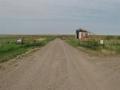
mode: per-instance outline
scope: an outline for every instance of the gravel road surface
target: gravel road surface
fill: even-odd
[[[2,65],[1,67],[0,72],[0,90],[120,90],[120,59],[116,57],[117,58],[108,58],[110,57],[105,58],[101,58],[90,56],[81,51],[74,48],[63,41],[59,39],[56,39],[44,47],[43,47],[39,50],[25,57],[21,58],[16,61],[11,61],[12,63],[8,65],[6,64],[2,69]]]

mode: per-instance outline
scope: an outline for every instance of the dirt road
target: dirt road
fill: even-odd
[[[117,58],[113,61],[108,58],[109,59],[103,60],[95,60],[100,58],[91,57],[65,43],[64,41],[57,39],[55,40],[39,50],[31,54],[30,55],[18,60],[11,65],[5,68],[4,70],[0,70],[0,90],[120,90],[120,62],[119,58]]]

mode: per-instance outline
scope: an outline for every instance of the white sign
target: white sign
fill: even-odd
[[[102,44],[104,44],[104,40],[100,40],[100,44],[104,45]]]
[[[22,39],[18,39],[16,42],[20,44],[22,43]]]

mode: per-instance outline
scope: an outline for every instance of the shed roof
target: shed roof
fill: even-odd
[[[79,32],[89,32],[87,30],[81,29],[79,29],[75,31]]]

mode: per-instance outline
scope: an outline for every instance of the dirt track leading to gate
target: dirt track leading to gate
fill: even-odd
[[[30,55],[22,58],[23,59],[18,60],[4,70],[0,70],[0,90],[120,90],[120,61],[119,57],[114,58],[110,57],[104,58],[91,57],[84,53],[74,48],[67,44],[63,41],[58,39],[56,39],[44,47]]]

